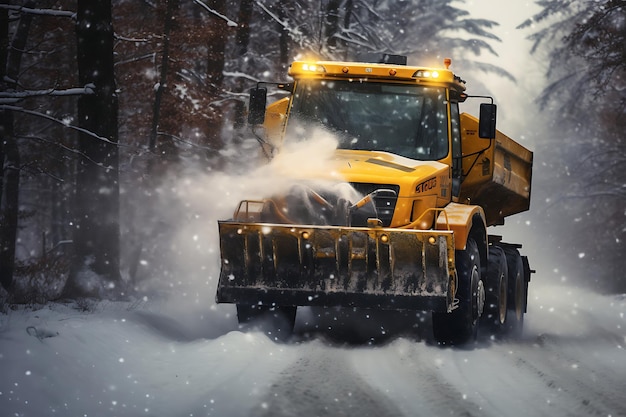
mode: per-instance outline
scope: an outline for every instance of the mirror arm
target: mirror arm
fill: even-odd
[[[493,97],[489,96],[479,95],[464,95],[464,97],[465,99],[470,98],[477,98],[488,99],[490,102],[490,104],[494,104],[494,100]]]
[[[269,86],[274,86],[279,89],[282,90],[287,91],[291,93],[293,92],[293,83],[286,83],[272,82],[258,81],[256,85],[256,89],[260,89],[262,85]]]

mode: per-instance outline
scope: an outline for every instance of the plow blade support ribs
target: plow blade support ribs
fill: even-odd
[[[390,309],[449,311],[452,307],[454,296],[454,243],[452,231],[446,231],[326,226],[291,225],[221,221],[219,225],[221,260],[221,271],[218,285],[217,302],[255,305],[332,306]]]

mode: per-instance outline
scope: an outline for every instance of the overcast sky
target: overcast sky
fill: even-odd
[[[498,125],[504,132],[518,139],[523,135],[527,122],[524,117],[520,117],[520,109],[528,109],[534,106],[534,101],[540,91],[544,76],[546,64],[538,57],[530,54],[531,42],[526,39],[533,32],[532,28],[516,29],[516,27],[541,9],[533,1],[517,0],[469,0],[464,3],[464,8],[471,13],[473,18],[483,18],[495,21],[500,25],[492,30],[503,42],[492,44],[499,56],[487,55],[479,57],[480,61],[488,62],[503,68],[509,72],[517,79],[516,83],[500,77],[489,75],[486,82],[483,74],[478,74],[489,87],[499,106]],[[523,138],[528,142],[523,144],[532,147],[532,138]],[[472,86],[468,85],[469,91],[475,95],[482,92],[472,91]],[[453,69],[463,75],[461,67]]]
[[[517,76],[521,74],[528,61],[528,48],[530,44],[525,38],[533,31],[528,29],[521,30],[515,28],[541,9],[534,2],[515,0],[471,0],[466,2],[466,8],[476,17],[481,17],[498,22],[500,26],[493,30],[502,40],[503,42],[494,46],[500,57],[489,58],[494,63],[508,70]]]

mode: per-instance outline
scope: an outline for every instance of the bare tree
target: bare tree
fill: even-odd
[[[234,51],[233,55],[237,62],[241,62],[248,55],[251,32],[251,27],[250,29],[253,9],[253,0],[241,0],[239,4],[238,21],[237,31],[235,37]],[[245,112],[244,103],[242,100],[236,100],[234,107],[234,125],[237,130],[241,129],[245,124],[244,116]],[[235,83],[237,91],[243,91],[243,81],[239,78]]]
[[[9,38],[8,25],[8,10],[4,9],[0,9],[0,84],[3,88],[7,88],[3,85],[6,75],[6,68],[8,53]],[[7,119],[7,110],[0,110],[0,213],[3,205],[4,174],[5,154],[5,137],[11,133],[12,127],[12,121]],[[4,262],[0,266],[0,285],[7,290],[9,290],[13,282],[12,270],[5,271]],[[0,252],[4,254],[5,242],[4,233],[0,229]],[[3,216],[0,214],[0,221]]]
[[[0,110],[0,140],[2,148],[0,152],[3,174],[0,189],[0,195],[4,194],[0,201],[0,281],[5,289],[10,290],[13,285],[15,263],[16,241],[18,225],[20,168],[20,154],[14,131],[14,116],[12,111],[6,110]],[[20,69],[22,55],[25,48],[32,19],[32,14],[22,14],[16,31],[12,40],[9,45],[8,32],[8,12],[3,10],[2,24],[3,42],[2,54],[4,57],[2,70],[0,70],[0,84],[6,84],[6,90],[15,91]],[[33,2],[28,2],[24,7],[32,7]],[[5,48],[8,43],[10,48]]]
[[[170,46],[171,34],[175,10],[178,8],[178,0],[165,0],[166,6],[163,27],[163,45],[161,53],[161,64],[159,81],[155,90],[155,96],[153,110],[153,115],[149,143],[149,149],[154,150],[156,146],[158,129],[160,121],[161,104],[164,91],[167,87],[167,83],[170,55]]]
[[[88,158],[79,161],[76,183],[74,233],[75,257],[70,275],[64,290],[65,295],[74,297],[83,296],[115,297],[123,294],[119,265],[119,205],[118,140],[118,101],[114,74],[113,43],[114,36],[112,24],[111,5],[110,0],[78,0],[76,28],[79,82],[94,93],[81,96],[78,101],[78,123],[82,129],[96,134],[98,138],[83,132],[79,133],[78,150]]]

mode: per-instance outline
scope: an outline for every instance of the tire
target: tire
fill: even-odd
[[[498,333],[503,330],[505,325],[508,311],[508,266],[505,253],[501,247],[495,246],[489,246],[489,260],[487,272],[487,276],[485,280],[485,308],[484,315],[481,321],[490,332]]]
[[[483,310],[485,293],[484,286],[481,278],[480,257],[477,244],[473,239],[469,237],[465,250],[455,252],[458,278],[458,287],[456,297],[459,302],[457,308],[450,313],[443,313],[433,312],[433,332],[435,340],[440,344],[447,345],[459,345],[476,340],[478,331],[478,322]]]
[[[239,324],[241,330],[255,329],[260,330],[273,340],[277,342],[287,342],[292,335],[295,322],[297,307],[293,306],[279,306],[273,307],[258,305],[243,305],[237,304],[237,315]]]
[[[527,285],[524,274],[524,270],[522,258],[518,250],[513,247],[503,247],[507,260],[509,277],[508,282],[508,310],[505,324],[505,328],[508,334],[516,338],[521,337],[523,331],[524,315],[526,307]]]

